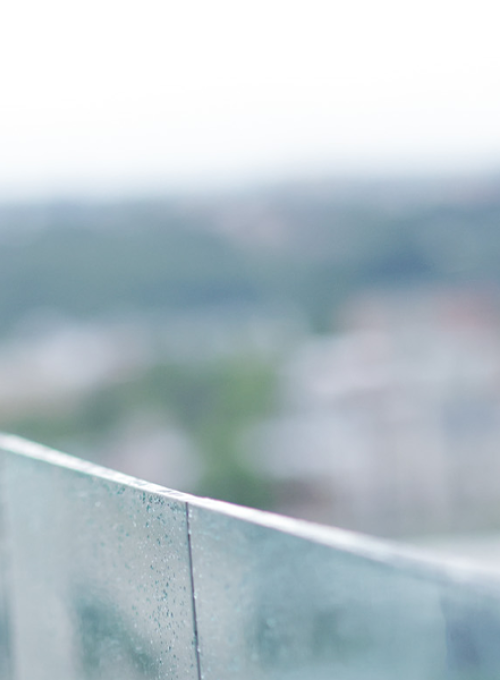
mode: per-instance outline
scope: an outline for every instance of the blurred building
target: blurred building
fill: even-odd
[[[273,476],[280,491],[280,511],[377,534],[400,535],[500,527],[500,380],[500,330],[497,300],[488,293],[452,290],[448,292],[380,293],[354,299],[344,310],[343,333],[309,341],[290,357],[283,379],[286,406],[282,415],[260,427],[253,455],[257,465]]]

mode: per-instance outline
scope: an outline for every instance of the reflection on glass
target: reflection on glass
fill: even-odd
[[[500,677],[500,600],[491,586],[480,590],[410,561],[403,567],[400,563],[338,550],[326,545],[200,507],[190,507],[197,616],[203,674],[207,680],[296,678],[350,680],[450,680],[493,680]]]

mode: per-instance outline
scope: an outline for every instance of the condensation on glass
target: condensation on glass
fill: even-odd
[[[138,679],[277,680],[496,680],[500,677],[500,580],[480,573],[467,572],[408,555],[390,545],[342,532],[165,490],[7,436],[0,441],[0,680],[134,680]]]
[[[13,657],[13,680],[129,680],[169,678],[187,680],[197,678],[191,579],[185,503],[172,495],[152,492],[148,487],[121,481],[119,477],[85,465],[69,467],[34,457],[4,454],[4,501],[8,532],[10,611]]]

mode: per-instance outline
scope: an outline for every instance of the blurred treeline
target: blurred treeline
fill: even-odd
[[[356,185],[340,188],[325,184],[279,188],[228,195],[117,202],[51,202],[0,206],[0,333],[5,343],[28,335],[34,343],[39,332],[52,322],[105,324],[122,319],[132,320],[139,326],[166,330],[181,316],[230,319],[240,316],[268,320],[298,320],[307,333],[327,333],[336,330],[347,298],[366,288],[500,283],[500,186],[492,180],[465,192],[460,184],[406,183]],[[115,465],[115,459],[99,452],[113,450],[112,440],[138,412],[154,413],[188,435],[200,461],[200,472],[185,489],[251,505],[273,507],[272,488],[242,456],[244,433],[251,424],[279,407],[280,344],[267,353],[245,345],[203,356],[203,324],[197,340],[201,355],[180,359],[154,351],[139,369],[100,384],[71,399],[52,400],[47,387],[47,402],[0,409],[0,428]],[[74,364],[85,362],[85,350],[75,349]]]
[[[0,331],[5,334],[37,307],[70,316],[91,318],[128,313],[195,311],[218,308],[297,309],[316,331],[330,330],[335,320],[335,311],[350,293],[364,287],[420,283],[497,282],[500,276],[500,192],[461,197],[450,191],[428,199],[424,190],[399,195],[397,187],[384,187],[382,197],[374,190],[349,194],[304,189],[205,199],[90,204],[74,203],[0,207]]]

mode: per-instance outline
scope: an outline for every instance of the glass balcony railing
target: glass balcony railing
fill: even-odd
[[[5,680],[201,680],[498,680],[500,676],[500,579],[479,571],[467,571],[413,555],[391,545],[344,532],[175,492],[110,471],[6,435],[0,441],[1,508],[0,541],[0,679]]]

